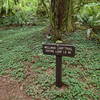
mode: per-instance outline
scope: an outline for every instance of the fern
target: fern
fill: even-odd
[[[92,26],[96,26],[100,25],[100,3],[92,3],[84,5],[82,9],[80,11],[78,17],[79,21],[84,22],[82,23],[86,22],[87,19],[87,24],[91,25]]]

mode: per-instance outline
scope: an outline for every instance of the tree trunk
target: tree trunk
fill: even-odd
[[[69,0],[69,6],[68,10],[67,23],[67,32],[72,32],[73,30],[73,12],[74,14],[73,9],[73,0]]]
[[[67,31],[68,32],[73,30],[72,23],[71,25],[72,21],[72,7],[71,9],[72,5],[72,0],[51,0],[51,15],[50,19],[53,33],[54,37],[54,40],[61,40],[62,38],[62,34],[63,34]]]

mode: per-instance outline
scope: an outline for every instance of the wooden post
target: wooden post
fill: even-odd
[[[62,56],[60,56],[56,55],[56,86],[60,88],[62,85]]]
[[[62,81],[62,56],[74,57],[75,55],[75,47],[70,45],[64,44],[44,44],[43,47],[43,53],[49,55],[55,55],[56,57],[56,86],[60,88],[60,86],[61,88],[63,84]]]

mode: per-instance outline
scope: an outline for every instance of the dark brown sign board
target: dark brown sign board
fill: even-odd
[[[74,57],[75,55],[75,47],[70,45],[64,44],[44,44],[43,47],[43,52],[44,54],[53,55],[66,56],[70,57]]]
[[[56,85],[57,87],[61,87],[62,85],[62,80],[61,82],[62,76],[61,78],[62,74],[62,56],[73,57],[75,56],[75,47],[71,45],[64,44],[60,43],[61,44],[52,43],[50,44],[44,44],[43,47],[43,53],[49,55],[55,55],[56,57]]]

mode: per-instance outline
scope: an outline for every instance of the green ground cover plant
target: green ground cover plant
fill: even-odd
[[[55,57],[53,56],[48,56],[43,54],[42,51],[42,43],[44,43],[45,39],[42,30],[44,29],[45,25],[37,25],[39,26],[29,27],[21,27],[11,28],[6,30],[4,29],[0,29],[0,75],[9,75],[13,78],[14,78],[23,84],[24,84],[24,89],[28,95],[32,96],[33,100],[37,99],[44,100],[99,100],[100,98],[99,94],[100,92],[100,44],[99,44],[95,41],[86,40],[86,31],[75,32],[75,33],[68,35],[65,36],[66,43],[69,43],[71,40],[71,44],[75,45],[76,49],[76,54],[75,58],[73,58],[63,57],[63,82],[66,84],[60,89],[55,86]]]

